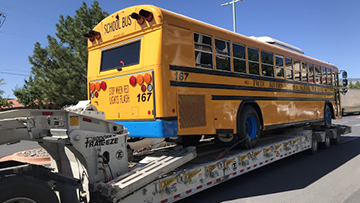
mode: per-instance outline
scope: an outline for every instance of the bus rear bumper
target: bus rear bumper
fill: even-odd
[[[156,120],[154,121],[114,121],[115,123],[119,123],[124,125],[124,126],[130,134],[129,133],[129,137],[137,137],[158,138],[163,138],[177,136],[177,122],[176,120],[170,121],[160,120]]]

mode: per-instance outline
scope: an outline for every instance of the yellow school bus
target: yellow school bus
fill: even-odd
[[[107,17],[85,35],[88,39],[88,96],[92,104],[105,113],[106,119],[124,124],[132,137],[170,137],[179,136],[187,143],[195,144],[199,139],[199,135],[214,135],[220,142],[232,144],[244,138],[248,146],[256,144],[262,130],[272,129],[301,124],[322,123],[329,128],[332,119],[341,119],[338,70],[334,65],[304,55],[300,49],[268,37],[248,37],[150,5],[140,5],[123,9]]]

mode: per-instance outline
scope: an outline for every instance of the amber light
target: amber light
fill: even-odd
[[[98,92],[100,89],[100,83],[98,81],[95,85],[95,88]]]
[[[147,72],[144,76],[144,79],[145,83],[150,84],[152,80],[152,78],[150,74],[148,73]]]
[[[144,83],[144,77],[142,75],[138,75],[137,78],[137,82],[140,86],[141,85]]]
[[[94,92],[95,88],[95,84],[94,83],[90,83],[90,91],[93,92]]]
[[[136,84],[136,78],[133,76],[131,76],[129,80],[129,83],[133,86],[137,85]]]
[[[100,88],[103,90],[105,90],[107,86],[106,83],[107,82],[102,81],[100,84]]]

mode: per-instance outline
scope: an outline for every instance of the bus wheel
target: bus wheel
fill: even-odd
[[[231,146],[237,143],[238,141],[238,136],[234,134],[230,133],[231,134],[217,134],[215,137],[215,143],[222,146]]]
[[[180,144],[185,147],[192,146],[196,146],[199,142],[201,138],[201,135],[189,135],[185,136],[179,136],[180,140]]]
[[[45,183],[39,180],[29,176],[15,175],[16,176],[7,177],[0,181],[0,189],[1,193],[0,198],[0,202],[13,203],[17,202],[32,203],[41,203],[45,202],[50,203],[57,203],[59,202],[57,197],[53,190]]]
[[[324,116],[325,127],[328,128],[330,128],[332,123],[331,110],[329,106],[330,105],[325,105]]]
[[[259,139],[261,131],[260,124],[260,120],[258,115],[255,109],[251,106],[245,106],[243,110],[241,112],[239,117],[238,126],[238,132],[239,132],[238,136],[239,140],[245,140],[239,145],[243,148],[250,148],[255,147]]]

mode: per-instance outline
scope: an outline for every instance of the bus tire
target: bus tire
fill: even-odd
[[[19,175],[4,178],[0,178],[0,189],[1,193],[0,198],[0,202],[26,202],[47,203],[58,203],[59,201],[55,193],[49,185],[44,182],[29,176]]]
[[[325,126],[326,128],[330,128],[332,124],[332,117],[331,110],[329,105],[325,104],[324,113],[324,120]]]
[[[243,140],[240,144],[241,149],[242,148],[246,148],[247,149],[255,147],[259,139],[261,133],[260,120],[258,115],[256,111],[253,106],[247,105],[245,106],[244,106],[240,113],[238,121],[238,138],[239,140]]]

